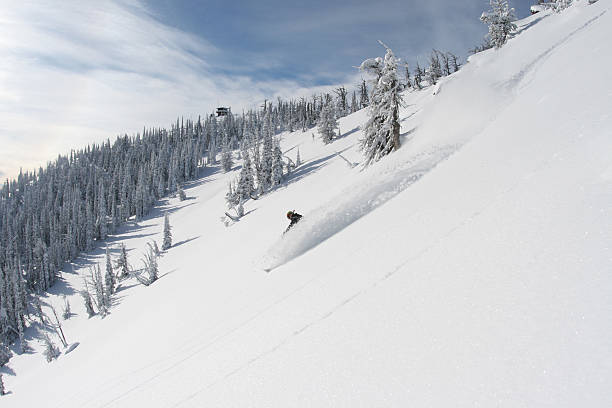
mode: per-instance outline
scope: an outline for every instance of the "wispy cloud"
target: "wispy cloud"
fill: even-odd
[[[209,113],[217,103],[232,106],[235,111],[252,106],[269,97],[309,94],[314,90],[297,80],[255,80],[231,67],[240,65],[240,59],[218,63],[225,58],[220,50],[203,39],[172,28],[154,19],[138,1],[111,0],[91,2],[71,1],[24,1],[2,6],[3,11],[0,18],[0,147],[0,171],[9,176],[15,176],[21,167],[28,169],[36,168],[60,153],[124,133],[133,133],[145,126],[167,126],[178,115],[193,116]]]

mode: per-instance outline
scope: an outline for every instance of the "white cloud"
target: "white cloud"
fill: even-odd
[[[17,174],[20,167],[29,170],[44,164],[61,153],[125,133],[131,134],[147,126],[168,126],[179,114],[193,117],[210,112],[218,103],[231,106],[236,111],[253,106],[266,98],[277,96],[309,95],[321,89],[304,88],[296,81],[257,81],[245,76],[222,75],[225,68],[216,64],[221,52],[204,40],[157,22],[137,1],[113,0],[86,2],[72,0],[54,1],[26,1],[0,3],[0,112],[0,173],[11,177]]]

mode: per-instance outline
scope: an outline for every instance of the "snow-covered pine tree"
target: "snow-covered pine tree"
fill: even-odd
[[[178,188],[178,192],[179,200],[181,201],[185,201],[187,197],[181,185],[179,185]]]
[[[439,52],[433,49],[430,55],[430,64],[426,71],[427,73],[427,78],[430,85],[435,85],[440,77],[442,77],[442,72],[440,60],[439,56]]]
[[[461,64],[458,61],[458,57],[452,53],[449,52],[447,53],[448,57],[450,66],[452,70],[452,73],[457,72],[459,69]]]
[[[369,96],[367,87],[365,79],[364,81],[363,79],[359,87],[360,103],[360,107],[361,109],[365,108],[370,105],[369,104]]]
[[[482,22],[488,25],[488,32],[487,36],[492,45],[497,49],[501,48],[506,42],[511,32],[516,30],[517,26],[512,22],[516,20],[514,9],[509,7],[507,0],[490,0],[491,10],[483,12],[480,18]]]
[[[124,279],[128,277],[129,275],[129,266],[127,258],[127,250],[124,243],[121,243],[120,248],[120,253],[119,258],[116,263],[116,267],[119,269],[119,279]]]
[[[282,152],[280,148],[280,144],[279,140],[276,140],[274,149],[273,154],[272,177],[272,186],[277,186],[281,183],[283,176],[283,169],[284,163],[282,157]]]
[[[397,75],[397,61],[391,49],[385,46],[386,50],[384,61],[380,58],[365,60],[360,68],[365,71],[376,76],[370,96],[370,117],[364,128],[364,137],[361,141],[361,148],[365,155],[365,165],[369,165],[372,161],[376,161],[393,151],[399,149],[400,145],[399,135],[400,129],[398,114],[402,101],[400,93],[400,85]]]
[[[272,181],[273,149],[274,151],[273,134],[271,120],[269,110],[264,119],[262,130],[263,136],[262,154],[261,157],[261,179],[257,179],[260,186],[265,191],[270,188]]]
[[[56,347],[49,337],[45,334],[44,337],[45,349],[43,353],[45,356],[47,362],[50,362],[54,360],[60,356],[60,351],[58,347]]]
[[[406,62],[404,65],[404,67],[405,71],[404,71],[406,83],[405,82],[404,88],[407,89],[412,87],[411,78],[411,76],[409,66]]]
[[[153,248],[149,244],[148,251],[144,255],[145,257],[143,258],[144,268],[148,275],[147,282],[146,286],[150,285],[158,279],[159,271],[158,269],[157,258],[155,255]]]
[[[356,91],[353,91],[351,101],[350,112],[353,113],[359,110],[358,102],[357,101]]]
[[[299,146],[297,150],[296,161],[296,167],[299,167],[301,164],[301,159],[300,155]]]
[[[232,153],[227,146],[225,146],[222,151],[221,158],[221,166],[224,172],[230,172],[233,166]]]
[[[231,208],[235,206],[239,201],[239,197],[237,188],[234,188],[234,183],[230,181],[228,184],[228,190],[225,196],[226,204],[228,208]]]
[[[99,233],[99,239],[105,239],[108,234],[107,220],[106,197],[104,186],[104,182],[102,180],[100,183],[98,198],[98,216],[97,221]]]
[[[347,93],[346,87],[342,86],[335,89],[334,91],[336,94],[336,107],[335,111],[336,115],[340,118],[345,116],[348,112]]]
[[[6,395],[5,385],[4,384],[3,379],[3,375],[4,374],[0,373],[0,396],[2,396]]]
[[[107,245],[106,250],[106,260],[105,283],[105,293],[107,304],[110,305],[111,301],[110,296],[115,293],[115,289],[116,283],[115,275],[113,271],[111,260],[111,256],[109,247]]]
[[[11,356],[11,352],[9,348],[5,345],[1,343],[0,344],[0,367],[2,367],[9,361]]]
[[[243,163],[239,177],[237,189],[237,194],[241,202],[248,200],[251,196],[251,194],[255,191],[254,182],[254,178],[252,172],[252,166],[250,157],[246,148],[243,153]]]
[[[556,12],[560,12],[567,8],[568,7],[573,3],[573,0],[556,0],[556,1],[553,6],[553,8]]]
[[[171,228],[169,220],[169,216],[167,212],[166,212],[164,216],[163,242],[162,246],[162,250],[168,250],[172,245],[172,237]]]
[[[79,293],[83,299],[85,308],[89,318],[93,317],[96,313],[93,306],[93,302],[90,294],[87,288],[80,291],[79,292]]]
[[[417,60],[416,67],[414,73],[414,87],[418,89],[418,90],[422,89],[422,85],[421,83],[423,79],[423,72]]]
[[[160,257],[161,255],[161,251],[160,251],[156,241],[152,240],[152,244],[150,243],[147,244],[151,246],[156,257]]]
[[[64,303],[62,313],[62,317],[64,320],[68,320],[72,315],[71,309],[69,301],[65,295],[64,294],[63,299]]]
[[[91,201],[86,198],[86,204],[85,202],[86,210],[86,228],[85,232],[86,240],[86,250],[93,250],[94,234],[94,226],[93,211],[92,206],[89,202]]]
[[[100,314],[104,317],[108,312],[108,299],[105,292],[104,288],[104,284],[101,271],[99,264],[95,264],[90,271],[91,279],[94,286],[95,295],[96,299],[96,305]]]
[[[331,143],[335,135],[335,131],[338,127],[338,123],[336,119],[336,115],[333,104],[328,102],[324,105],[319,118],[318,124],[318,128],[322,141],[326,144]]]

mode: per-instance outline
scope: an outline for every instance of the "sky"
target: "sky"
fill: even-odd
[[[351,88],[362,78],[356,67],[366,58],[383,55],[384,51],[376,40],[384,41],[398,56],[413,66],[417,59],[423,65],[432,48],[452,52],[464,59],[469,49],[481,43],[487,27],[477,19],[488,6],[488,0],[438,0],[320,1],[291,1],[101,0],[97,2],[36,0],[0,0],[0,178],[14,178],[22,167],[25,172],[36,169],[61,154],[126,133],[131,135],[145,127],[167,126],[179,116],[195,118],[210,113],[217,105],[231,106],[235,113],[260,105],[265,98],[308,96],[341,85]],[[510,3],[520,17],[527,16],[531,0],[516,0]]]

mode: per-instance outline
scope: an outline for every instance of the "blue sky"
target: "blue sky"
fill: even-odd
[[[486,27],[478,19],[481,13],[489,7],[489,0],[421,0],[283,1],[274,0],[242,1],[146,0],[145,4],[153,16],[162,22],[206,39],[223,51],[216,68],[225,73],[244,73],[264,78],[283,78],[301,80],[317,85],[343,81],[348,73],[365,58],[383,53],[376,40],[382,40],[394,50],[396,54],[412,64],[419,58],[422,63],[432,48],[452,52],[464,58],[470,48],[479,44],[486,32]],[[509,2],[519,17],[528,16],[530,5],[536,0],[517,0]]]
[[[487,0],[457,0],[293,1],[98,0],[94,1],[70,0],[0,0],[0,177],[15,177],[21,168],[31,170],[70,150],[122,134],[134,134],[146,126],[168,126],[179,115],[195,118],[208,113],[219,104],[229,106],[236,112],[258,105],[266,98],[309,96],[341,84],[350,88],[360,80],[360,73],[354,68],[367,58],[382,55],[384,49],[376,42],[381,39],[412,66],[418,57],[422,63],[432,48],[453,52],[464,59],[470,48],[482,41],[486,28],[479,20],[480,13],[489,8]],[[518,0],[511,3],[520,18],[528,15],[531,0]]]

